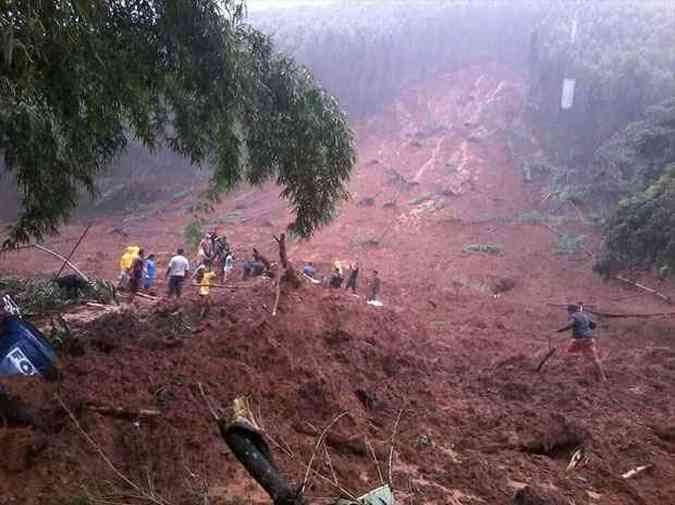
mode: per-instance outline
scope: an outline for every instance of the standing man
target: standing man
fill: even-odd
[[[590,318],[587,311],[582,311],[578,305],[570,304],[567,308],[569,317],[567,325],[557,331],[561,333],[572,329],[572,339],[568,351],[570,353],[581,353],[592,360],[595,368],[600,380],[604,382],[607,379],[598,354],[597,347],[593,332],[597,324]]]
[[[184,250],[179,248],[176,255],[171,258],[165,276],[169,281],[169,286],[168,295],[170,299],[174,294],[178,299],[181,296],[183,283],[189,272],[190,267],[189,262],[184,255]]]
[[[129,287],[132,299],[133,299],[142,286],[145,263],[144,256],[144,249],[139,249],[138,254],[133,259],[131,267],[129,271]]]
[[[358,264],[354,265],[350,265],[350,273],[346,285],[345,290],[351,288],[354,294],[356,294],[357,280],[360,268]]]
[[[381,281],[377,270],[373,270],[373,275],[369,283],[370,292],[368,297],[368,301],[377,301],[379,294],[381,286]]]

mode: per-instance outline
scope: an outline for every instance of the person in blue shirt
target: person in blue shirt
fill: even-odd
[[[152,286],[154,282],[156,275],[156,264],[155,255],[151,254],[145,259],[143,276],[144,282],[144,289],[149,290]]]
[[[600,380],[604,382],[607,378],[600,359],[593,330],[596,328],[596,324],[587,312],[583,310],[583,303],[568,305],[567,309],[569,318],[565,326],[556,331],[561,333],[572,330],[572,339],[568,351],[570,353],[580,353],[589,358],[593,363]]]
[[[314,278],[316,274],[316,270],[312,262],[309,262],[304,265],[303,269],[303,273],[308,276],[312,278]]]

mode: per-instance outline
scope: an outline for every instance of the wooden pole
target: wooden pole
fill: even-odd
[[[618,280],[631,285],[648,293],[652,294],[657,297],[663,300],[668,304],[672,304],[672,299],[668,296],[653,289],[636,282],[630,280],[618,274],[615,278]]]
[[[558,348],[554,347],[548,351],[542,360],[541,360],[536,369],[537,372],[540,372],[543,367],[547,361],[551,358]]]
[[[57,273],[54,280],[58,279],[61,274],[66,266],[66,263],[71,260],[72,257],[87,234],[90,228],[92,227],[93,223],[89,223],[86,227],[84,231],[66,259]]]
[[[45,247],[38,244],[33,244],[35,248],[53,256],[63,261],[70,268],[82,278],[86,282],[90,282],[86,275],[79,270],[76,266],[63,256]]]

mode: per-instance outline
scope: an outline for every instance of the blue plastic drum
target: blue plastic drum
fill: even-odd
[[[57,357],[55,352],[49,343],[36,327],[27,322],[14,317],[9,317],[4,321],[4,325],[0,329],[0,377],[5,377],[18,375],[31,376],[39,375],[48,380],[54,380],[57,375],[56,365]]]

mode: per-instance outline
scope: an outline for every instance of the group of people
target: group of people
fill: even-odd
[[[156,275],[156,259],[154,254],[149,254],[146,258],[143,248],[136,246],[129,246],[120,259],[120,274],[118,287],[121,289],[128,289],[132,296],[136,294],[141,288],[147,290],[151,289],[155,281]]]
[[[191,278],[195,281],[199,289],[199,294],[206,297],[209,293],[209,288],[216,278],[223,282],[234,267],[234,256],[225,237],[210,232],[205,235],[199,243],[197,257],[197,266]],[[157,274],[157,264],[155,254],[146,255],[143,248],[138,246],[129,246],[120,259],[120,272],[118,288],[129,291],[133,298],[141,289],[149,290],[153,287]],[[186,256],[184,249],[179,248],[169,262],[165,275],[168,285],[168,297],[181,297],[183,287],[190,274],[190,262]]]
[[[333,273],[328,277],[322,277],[323,283],[334,289],[340,289],[345,281],[345,277],[341,265],[335,264]],[[368,281],[368,290],[367,301],[378,301],[381,285],[381,280],[377,270],[373,270],[371,277]],[[357,287],[360,270],[359,264],[351,264],[346,278],[345,290],[351,290],[355,295],[357,292]],[[303,268],[303,273],[308,277],[315,280],[317,276],[317,270],[312,262],[307,262]]]

